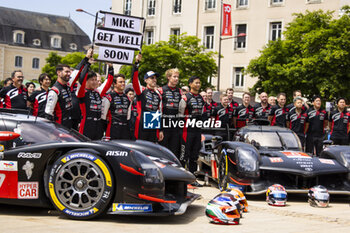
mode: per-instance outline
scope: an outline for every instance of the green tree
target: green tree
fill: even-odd
[[[188,78],[195,75],[200,77],[202,84],[202,88],[210,87],[212,85],[208,82],[208,78],[217,74],[217,67],[215,59],[216,53],[211,51],[209,52],[205,51],[205,47],[201,45],[200,39],[194,36],[187,36],[185,33],[179,36],[171,35],[168,41],[160,41],[154,44],[148,45],[144,45],[142,48],[142,60],[139,69],[139,77],[143,85],[143,77],[146,72],[152,70],[160,74],[160,77],[157,82],[160,87],[168,82],[165,76],[165,71],[171,68],[178,68],[180,72],[180,76],[179,85],[181,86],[188,85]],[[126,77],[131,78],[132,66],[123,66],[120,71],[122,73],[126,75]]]
[[[295,14],[295,18],[292,22],[288,24],[284,33],[284,38],[276,41],[270,41],[261,51],[260,56],[255,59],[251,60],[246,72],[259,79],[251,90],[259,93],[263,91],[275,95],[280,92],[286,92],[289,101],[291,100],[293,91],[299,89],[309,98],[315,94],[321,95],[324,99],[329,100],[342,96],[349,99],[350,95],[350,21],[349,12],[344,8],[346,12],[340,19],[332,19],[332,12],[324,12],[320,10],[312,12],[307,11],[305,14]]]
[[[52,51],[46,59],[46,63],[42,70],[43,73],[48,73],[52,79],[53,80],[52,84],[57,80],[56,67],[59,64],[66,64],[73,68],[76,67],[85,56],[85,54],[81,52],[76,52],[68,54],[67,55],[63,57]],[[99,64],[97,63],[93,63],[95,64],[92,64],[90,69],[96,72],[98,72],[99,68]],[[94,55],[95,59],[98,55]]]

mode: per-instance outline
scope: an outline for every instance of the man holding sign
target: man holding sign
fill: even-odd
[[[147,140],[152,142],[163,141],[163,133],[160,129],[161,101],[161,96],[157,89],[157,83],[156,79],[159,75],[151,71],[147,72],[144,77],[144,79],[147,85],[146,87],[142,87],[139,81],[138,74],[138,67],[141,60],[141,53],[136,56],[135,66],[134,64],[132,75],[132,82],[137,98],[137,111],[138,115],[136,119],[135,126],[135,138],[140,139]],[[159,122],[156,128],[156,124],[155,126],[157,118]],[[147,117],[148,122],[145,121]]]

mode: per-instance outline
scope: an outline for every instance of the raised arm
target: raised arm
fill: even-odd
[[[140,95],[142,92],[142,87],[139,80],[138,76],[138,72],[139,62],[140,62],[142,57],[141,54],[139,54],[136,56],[136,60],[135,63],[133,67],[132,78],[132,82],[133,88],[135,91],[136,95]]]
[[[90,59],[92,59],[93,54],[93,50],[91,47],[87,52],[87,54],[85,58],[77,65],[75,69],[72,73],[68,82],[68,86],[72,87],[71,88],[71,91],[73,91],[73,87],[75,82],[78,80],[85,65],[88,64]]]
[[[108,64],[108,77],[101,86],[97,88],[97,92],[99,93],[101,97],[105,96],[106,93],[110,88],[113,82],[114,77],[114,73],[113,64],[109,63]]]

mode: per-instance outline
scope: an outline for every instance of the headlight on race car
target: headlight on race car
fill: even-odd
[[[258,164],[256,152],[252,150],[243,149],[239,148],[238,151],[238,167],[240,171],[245,172],[253,172],[257,170],[258,168]]]
[[[144,176],[144,180],[143,178],[144,183],[151,184],[159,184],[164,182],[164,178],[162,173],[159,168],[155,165],[150,163],[141,163],[141,166],[143,170]]]

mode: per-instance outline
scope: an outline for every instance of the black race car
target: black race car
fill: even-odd
[[[350,195],[350,146],[330,146],[325,149],[319,157],[312,157],[312,155],[302,152],[299,139],[295,133],[288,129],[274,126],[252,125],[241,128],[237,131],[235,135],[234,141],[221,141],[221,137],[209,135],[203,135],[203,144],[198,160],[201,174],[208,173],[210,177],[217,180],[220,189],[226,189],[228,185],[238,186],[248,194],[261,194],[265,192],[270,185],[278,183],[284,186],[288,192],[302,193],[307,192],[310,187],[317,185],[324,185],[332,194],[343,194]]]
[[[184,169],[176,157],[167,148],[145,141],[92,141],[75,131],[67,129],[53,122],[12,111],[0,110],[0,203],[29,206],[44,207],[53,206],[66,216],[73,219],[88,219],[93,218],[105,212],[109,214],[160,215],[176,215],[183,214],[190,203],[200,196],[187,192],[187,185],[195,181],[195,177]]]

